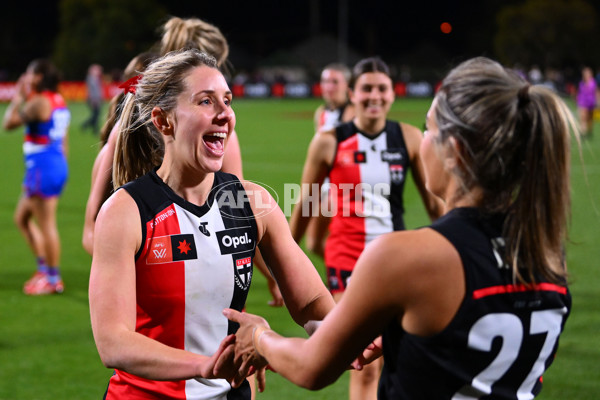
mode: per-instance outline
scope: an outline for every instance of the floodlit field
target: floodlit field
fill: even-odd
[[[22,293],[22,285],[34,270],[34,259],[13,223],[12,216],[20,191],[23,169],[20,131],[9,133],[0,130],[0,180],[3,192],[0,198],[0,399],[101,399],[112,372],[102,366],[95,347],[90,326],[87,296],[87,287],[91,257],[80,247],[85,204],[89,190],[91,167],[98,149],[98,138],[79,129],[89,110],[84,103],[70,103],[73,116],[69,144],[70,179],[59,206],[58,219],[62,243],[62,271],[66,289],[62,295],[29,298]],[[597,399],[600,395],[600,311],[600,278],[598,272],[600,256],[600,123],[598,120],[594,139],[583,143],[584,167],[575,149],[573,153],[572,190],[573,205],[571,239],[567,251],[573,297],[573,309],[553,365],[545,376],[541,399]],[[312,113],[319,103],[315,100],[236,100],[233,105],[237,116],[237,129],[243,153],[245,178],[271,186],[279,194],[282,206],[285,183],[299,183],[307,146],[313,134]],[[266,391],[257,399],[347,399],[347,373],[333,386],[319,392],[309,392],[294,386],[274,373],[268,372]],[[303,335],[303,330],[294,324],[286,310],[267,306],[269,295],[264,278],[256,273],[246,310],[265,316],[275,330],[285,335]],[[422,127],[430,99],[403,99],[396,101],[390,117]],[[406,187],[405,205],[407,226],[413,228],[427,224],[426,214],[411,182]],[[323,262],[312,256],[316,268],[323,274]],[[7,104],[0,104],[2,116]]]

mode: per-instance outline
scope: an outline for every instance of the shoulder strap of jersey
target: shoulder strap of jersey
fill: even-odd
[[[357,128],[353,122],[349,121],[350,122],[343,123],[339,125],[335,128],[336,130],[336,135],[337,143],[339,144],[353,135],[357,132]]]
[[[406,147],[404,138],[403,137],[403,132],[400,124],[398,121],[386,120],[386,125],[385,130],[387,134],[387,145],[388,149],[394,149]]]

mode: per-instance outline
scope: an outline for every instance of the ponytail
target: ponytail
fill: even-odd
[[[139,114],[138,108],[135,102],[135,94],[126,94],[124,105],[121,115],[121,119],[117,123],[119,126],[113,164],[113,186],[115,189],[126,183],[146,174],[156,166],[161,164],[164,151],[164,144],[159,132],[153,126],[151,120],[143,120]]]
[[[454,172],[461,184],[457,198],[476,188],[481,189],[482,197],[478,207],[486,214],[503,213],[506,217],[502,232],[506,245],[505,262],[512,268],[515,281],[531,283],[542,277],[554,283],[564,283],[566,279],[566,267],[564,261],[564,242],[567,237],[567,227],[570,209],[570,132],[577,132],[575,120],[566,105],[553,91],[541,86],[531,86],[514,72],[487,58],[480,57],[466,61],[451,71],[444,80],[436,97],[435,119],[440,130],[439,144],[444,145],[451,136],[460,144],[458,157],[461,161]]]
[[[516,132],[528,135],[525,147],[521,179],[514,194],[514,200],[510,206],[504,228],[504,235],[507,245],[507,260],[511,266],[517,279],[522,282],[535,282],[535,275],[540,275],[553,282],[564,282],[566,274],[563,244],[567,237],[567,227],[570,209],[570,131],[575,129],[575,122],[566,105],[552,91],[540,86],[531,86],[528,90],[529,101],[523,104],[523,98],[519,96],[517,111],[521,116],[523,127]]]

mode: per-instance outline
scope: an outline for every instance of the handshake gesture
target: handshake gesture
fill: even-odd
[[[256,373],[259,391],[263,392],[265,385],[265,370],[268,362],[259,352],[255,345],[262,334],[270,330],[268,323],[261,317],[252,314],[242,313],[232,309],[226,309],[223,313],[230,320],[240,324],[240,328],[235,335],[229,335],[223,339],[217,351],[209,358],[209,362],[205,364],[199,375],[206,378],[216,378],[225,379],[230,382],[233,387],[239,387],[249,375]]]
[[[226,379],[234,387],[239,387],[249,375],[256,374],[259,393],[265,390],[265,373],[268,363],[267,356],[260,340],[267,335],[281,338],[278,334],[271,330],[267,321],[259,316],[241,312],[231,309],[226,309],[222,312],[230,321],[238,323],[240,326],[236,334],[227,336],[222,342],[216,353],[210,358],[212,362],[208,363],[207,367],[213,371],[203,371],[216,378]],[[379,337],[363,351],[363,353],[347,368],[360,370],[364,365],[369,363],[381,355],[381,345]],[[269,346],[272,353],[276,346]],[[270,355],[275,357],[275,353]]]

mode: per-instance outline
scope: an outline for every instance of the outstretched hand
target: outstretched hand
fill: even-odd
[[[224,338],[221,342],[218,349],[212,356],[208,357],[206,361],[200,365],[197,377],[211,379],[220,378],[230,380],[237,374],[239,366],[234,363],[234,354],[236,337],[232,334]]]
[[[255,346],[255,342],[254,335],[259,331],[270,330],[268,322],[261,317],[231,309],[226,309],[222,312],[228,319],[241,325],[235,335],[234,364],[238,366],[238,370],[236,375],[231,382],[232,386],[236,387],[240,385],[247,376],[255,372],[258,383],[258,388],[261,393],[264,389],[265,383],[265,369],[267,365],[267,360],[259,354]],[[256,339],[261,335],[258,334]]]

